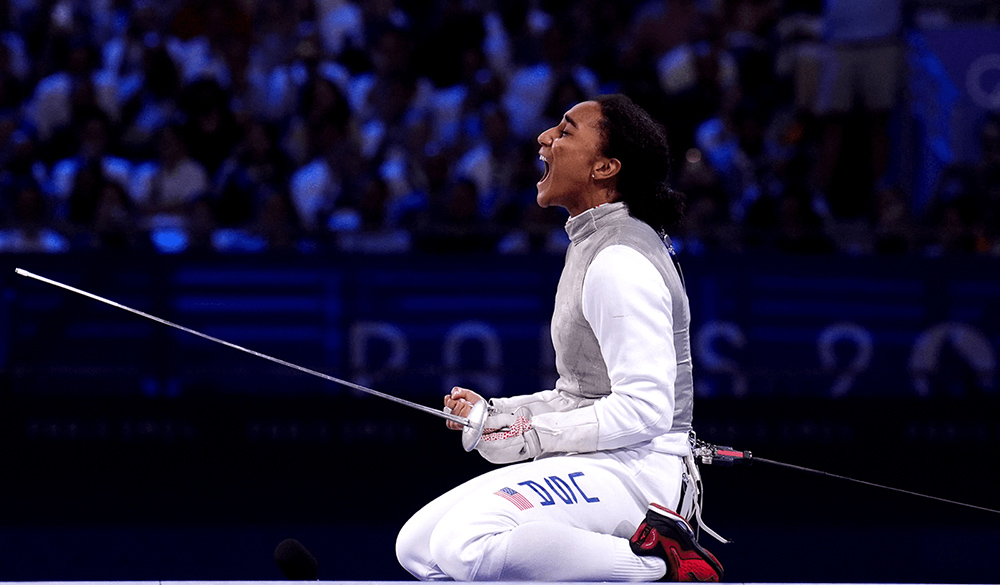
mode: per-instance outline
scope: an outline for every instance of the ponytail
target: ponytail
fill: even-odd
[[[683,216],[686,200],[685,195],[669,187],[667,179],[669,168],[669,152],[665,129],[629,98],[620,94],[596,97],[602,111],[602,120],[599,126],[603,141],[601,151],[604,156],[618,159],[621,163],[621,169],[618,174],[616,188],[620,201],[624,202],[632,216],[648,224],[662,236],[679,224]]]

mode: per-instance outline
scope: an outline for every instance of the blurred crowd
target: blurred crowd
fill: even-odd
[[[564,212],[535,206],[535,184],[542,174],[535,137],[574,103],[602,93],[625,92],[667,126],[673,154],[671,184],[689,196],[686,223],[671,237],[688,252],[774,249],[800,253],[1000,253],[1000,117],[988,116],[982,128],[980,162],[947,169],[928,206],[915,208],[894,151],[905,78],[905,33],[914,16],[900,0],[82,0],[0,0],[0,251],[147,250],[159,252],[300,250],[374,253],[487,250],[503,253],[558,252],[565,248]],[[985,2],[970,17],[996,24],[1000,10]]]

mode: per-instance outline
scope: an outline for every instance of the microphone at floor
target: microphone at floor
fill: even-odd
[[[290,538],[279,543],[274,552],[275,560],[285,577],[290,580],[318,580],[318,563],[314,556],[298,541]]]

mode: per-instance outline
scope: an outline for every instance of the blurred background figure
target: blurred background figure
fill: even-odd
[[[161,130],[157,139],[158,155],[155,160],[144,163],[135,172],[131,196],[139,208],[142,224],[147,229],[159,249],[165,251],[176,251],[186,248],[188,230],[194,227],[196,202],[207,193],[209,186],[209,176],[204,166],[190,155],[183,137],[182,127],[178,125],[168,125]]]
[[[69,248],[69,241],[58,232],[51,228],[52,215],[39,186],[26,182],[21,184],[7,184],[4,189],[8,195],[10,208],[5,210],[5,220],[0,231],[0,252],[11,253],[47,253],[66,252]]]
[[[853,219],[871,214],[875,189],[890,187],[887,175],[892,139],[889,133],[889,118],[899,101],[904,72],[903,49],[903,0],[825,0],[822,20],[824,48],[815,108],[822,122],[822,138],[814,175],[817,198],[825,199],[826,211],[838,218]]]
[[[994,208],[989,170],[971,171],[979,159],[989,167],[989,140],[941,149],[939,142],[989,112],[966,107],[963,83],[948,69],[976,59],[976,47],[957,48],[953,56],[936,54],[935,30],[956,23],[977,23],[984,43],[999,16],[987,4],[945,8],[905,5],[902,0],[632,0],[610,7],[607,3],[515,0],[511,2],[296,0],[286,5],[230,0],[218,2],[5,3],[0,48],[0,116],[21,144],[2,157],[3,173],[29,174],[51,201],[53,230],[65,233],[71,247],[94,243],[75,232],[89,222],[97,200],[89,186],[111,180],[123,186],[140,211],[149,188],[150,162],[160,157],[159,135],[171,125],[197,168],[203,218],[230,237],[247,231],[272,193],[286,193],[309,249],[336,249],[339,233],[359,230],[366,191],[377,178],[389,188],[383,211],[387,228],[411,232],[446,188],[468,178],[478,194],[476,219],[488,222],[504,250],[521,250],[536,212],[528,193],[542,170],[529,161],[537,130],[569,105],[603,92],[625,91],[666,126],[673,145],[671,178],[693,180],[690,235],[696,250],[745,249],[772,238],[780,202],[807,199],[814,215],[809,230],[832,241],[835,251],[861,255],[901,249],[901,237],[888,246],[874,234],[905,210],[924,235],[908,238],[907,253],[929,251],[928,201],[967,169],[976,209]],[[974,253],[992,254],[996,248],[995,220],[976,228]],[[954,105],[969,113],[947,119],[945,111]]]

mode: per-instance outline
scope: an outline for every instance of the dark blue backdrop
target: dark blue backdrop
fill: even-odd
[[[488,468],[484,461],[461,450],[458,438],[429,416],[350,391],[14,274],[18,266],[247,347],[436,407],[444,390],[457,382],[494,394],[515,394],[547,388],[553,378],[547,326],[560,257],[115,257],[103,256],[0,256],[0,432],[3,479],[0,489],[0,580],[93,579],[279,579],[269,555],[280,539],[297,536],[320,557],[322,579],[402,579],[391,552],[395,532],[410,512],[448,487]],[[996,357],[1000,342],[1000,262],[985,258],[762,257],[747,255],[681,258],[692,304],[698,399],[695,425],[702,437],[767,457],[996,508],[994,451],[1000,444]],[[759,464],[739,469],[706,468],[708,523],[737,542],[713,546],[734,581],[998,582],[1000,573],[989,560],[1000,537],[996,515]]]

